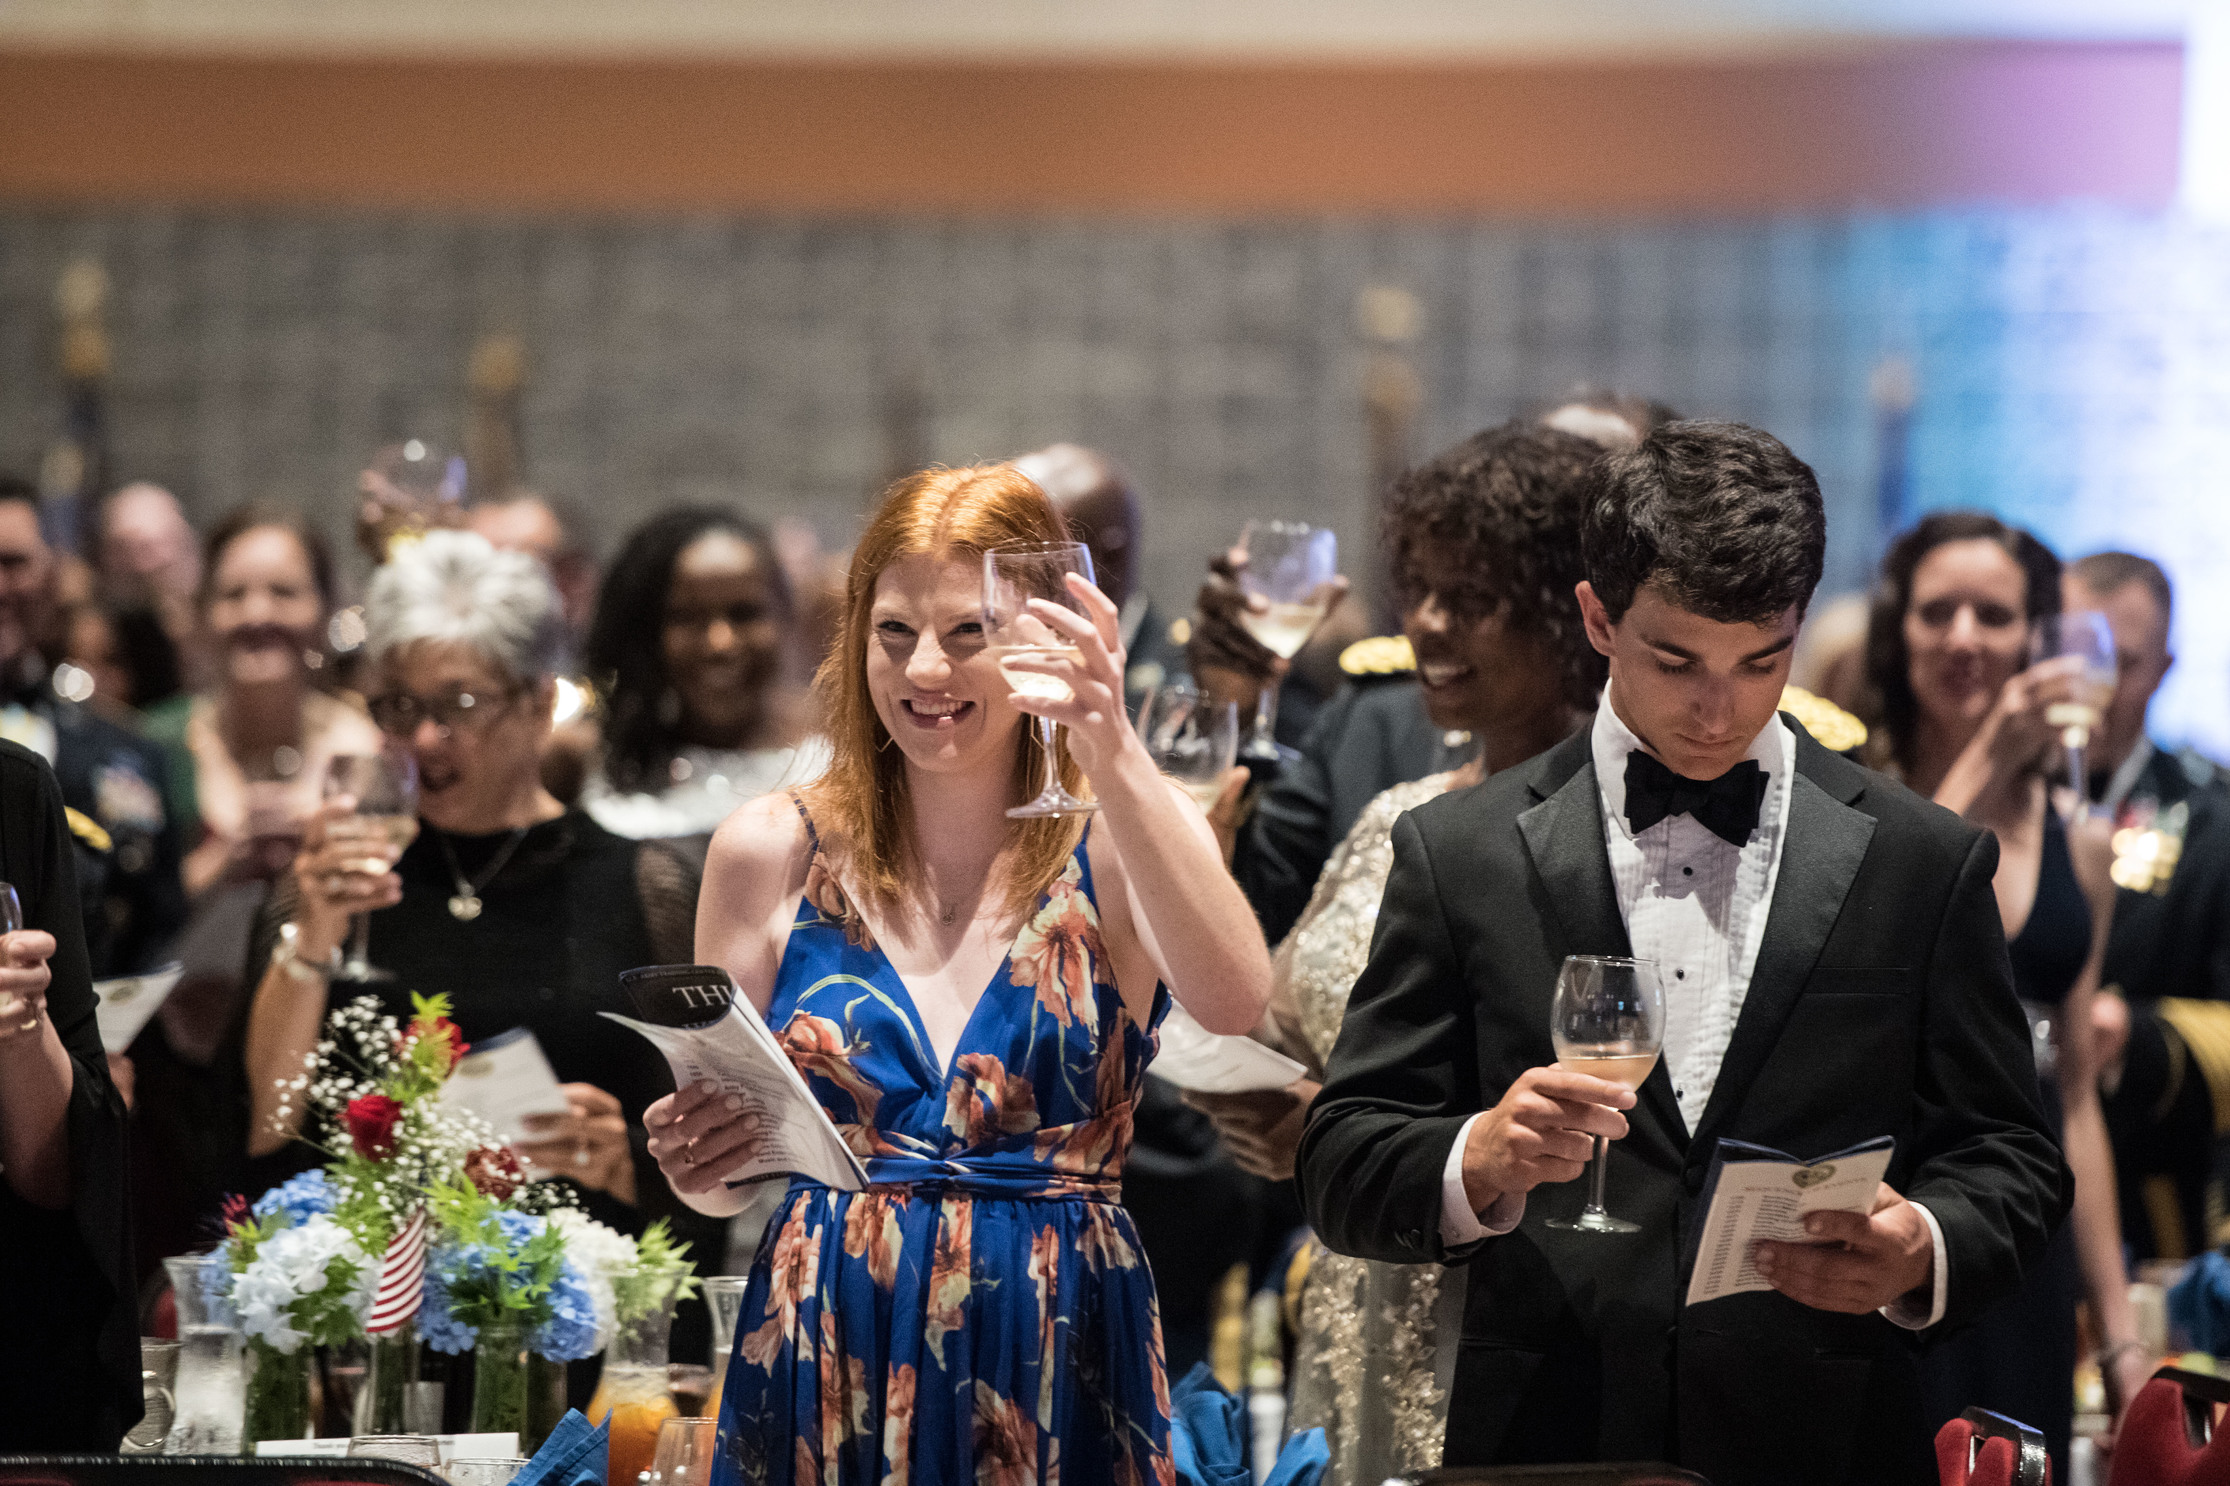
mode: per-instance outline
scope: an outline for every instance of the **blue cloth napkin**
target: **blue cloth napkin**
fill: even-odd
[[[1317,1486],[1328,1468],[1329,1449],[1324,1430],[1319,1426],[1292,1436],[1287,1440],[1265,1482],[1265,1486]]]
[[[1171,1391],[1171,1455],[1179,1486],[1251,1486],[1252,1479],[1248,1456],[1249,1425],[1245,1401],[1224,1390],[1206,1363],[1198,1363]]]
[[[569,1409],[528,1464],[513,1479],[512,1486],[606,1486],[609,1457],[609,1423],[591,1426],[579,1411]]]

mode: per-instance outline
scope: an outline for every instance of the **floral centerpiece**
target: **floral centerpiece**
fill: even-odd
[[[232,1276],[231,1298],[247,1341],[250,1371],[245,1395],[244,1442],[302,1438],[309,1428],[309,1345],[338,1345],[361,1333],[371,1302],[377,1265],[353,1231],[333,1215],[333,1195],[323,1172],[312,1171],[270,1191],[251,1206],[236,1198],[228,1207],[225,1253]]]

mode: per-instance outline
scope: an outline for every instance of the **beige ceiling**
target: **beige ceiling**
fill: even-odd
[[[331,54],[726,56],[1218,57],[1591,56],[1802,49],[1911,36],[2063,37],[2073,39],[2173,39],[2230,0],[0,0],[0,46]]]

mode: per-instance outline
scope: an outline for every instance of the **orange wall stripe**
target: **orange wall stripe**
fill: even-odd
[[[701,209],[807,212],[1485,213],[1738,212],[2090,198],[2146,208],[2167,204],[2175,192],[2182,52],[2176,45],[1946,42],[1710,62],[1282,65],[327,60],[0,52],[0,199],[604,211]]]

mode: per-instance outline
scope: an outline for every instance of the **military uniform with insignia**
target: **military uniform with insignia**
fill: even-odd
[[[2222,1227],[2218,1155],[2230,1126],[2230,779],[2212,762],[2189,750],[2173,754],[2142,741],[2100,794],[2115,823],[2113,876],[2117,893],[2101,985],[2128,1000],[2131,1031],[2120,1080],[2107,1096],[2105,1109],[2114,1148],[2124,1236],[2139,1257],[2185,1258],[2212,1244]]]
[[[76,703],[57,696],[41,681],[0,704],[0,736],[31,749],[49,761],[60,784],[72,834],[88,952],[96,979],[138,973],[154,967],[171,947],[186,920],[179,847],[163,793],[168,771],[162,748]]]

